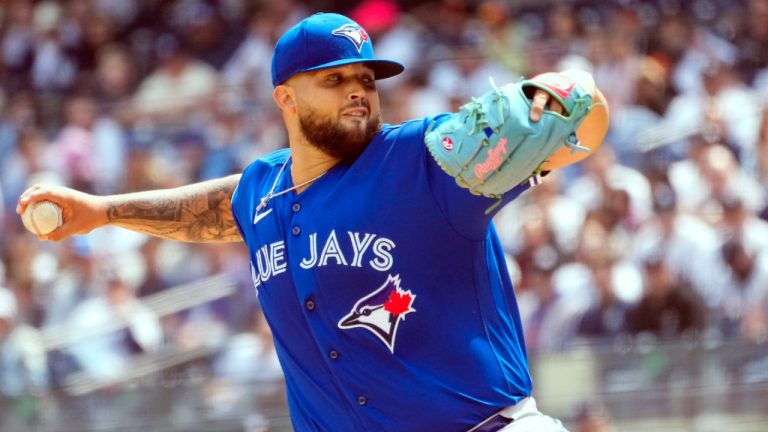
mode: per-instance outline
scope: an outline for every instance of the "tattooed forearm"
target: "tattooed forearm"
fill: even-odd
[[[108,211],[108,220],[115,221],[126,219],[153,220],[165,220],[167,221],[178,220],[178,199],[160,198],[153,199],[149,196],[161,191],[154,191],[152,192],[146,192],[133,195],[133,198],[141,198],[140,195],[147,195],[142,200],[122,202],[122,199],[111,202]]]
[[[109,197],[107,208],[107,216],[109,223],[156,236],[190,242],[232,242],[241,240],[231,209],[231,198],[241,175],[234,175],[228,177],[173,189],[134,193]]]

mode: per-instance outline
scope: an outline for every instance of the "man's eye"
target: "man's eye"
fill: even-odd
[[[331,82],[338,82],[340,79],[341,78],[337,75],[332,75],[328,77],[327,80]]]

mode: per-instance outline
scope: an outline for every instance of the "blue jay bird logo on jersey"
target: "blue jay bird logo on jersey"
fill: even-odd
[[[389,349],[393,353],[399,323],[405,319],[405,315],[416,311],[411,307],[416,296],[409,290],[403,290],[400,286],[401,280],[399,275],[389,276],[383,285],[357,302],[349,313],[339,321],[338,327],[342,329],[361,327],[370,331],[380,339]]]
[[[349,40],[354,44],[358,52],[360,52],[362,47],[365,42],[369,40],[369,36],[365,30],[358,26],[351,24],[346,24],[341,27],[332,31],[333,35],[346,37]]]

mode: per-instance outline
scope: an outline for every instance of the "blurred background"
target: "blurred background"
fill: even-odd
[[[290,431],[281,372],[252,287],[244,245],[187,245],[108,228],[59,243],[39,242],[23,228],[15,211],[17,196],[32,183],[57,183],[100,195],[172,187],[239,172],[253,159],[287,144],[281,119],[271,100],[270,58],[277,36],[312,11],[346,12],[370,32],[379,55],[408,65],[405,74],[379,83],[385,120],[390,123],[451,110],[489,89],[488,76],[503,84],[546,71],[576,68],[590,71],[611,104],[612,124],[603,148],[583,163],[558,172],[502,210],[496,221],[514,277],[541,409],[565,420],[573,432],[636,431],[768,431],[768,207],[768,0],[529,1],[475,0],[394,1],[102,0],[41,1],[7,0],[0,2],[0,431]]]

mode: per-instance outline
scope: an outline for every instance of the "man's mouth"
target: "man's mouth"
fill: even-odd
[[[366,118],[368,115],[368,109],[363,107],[357,107],[353,108],[347,109],[341,112],[343,116],[347,116],[359,118]]]

